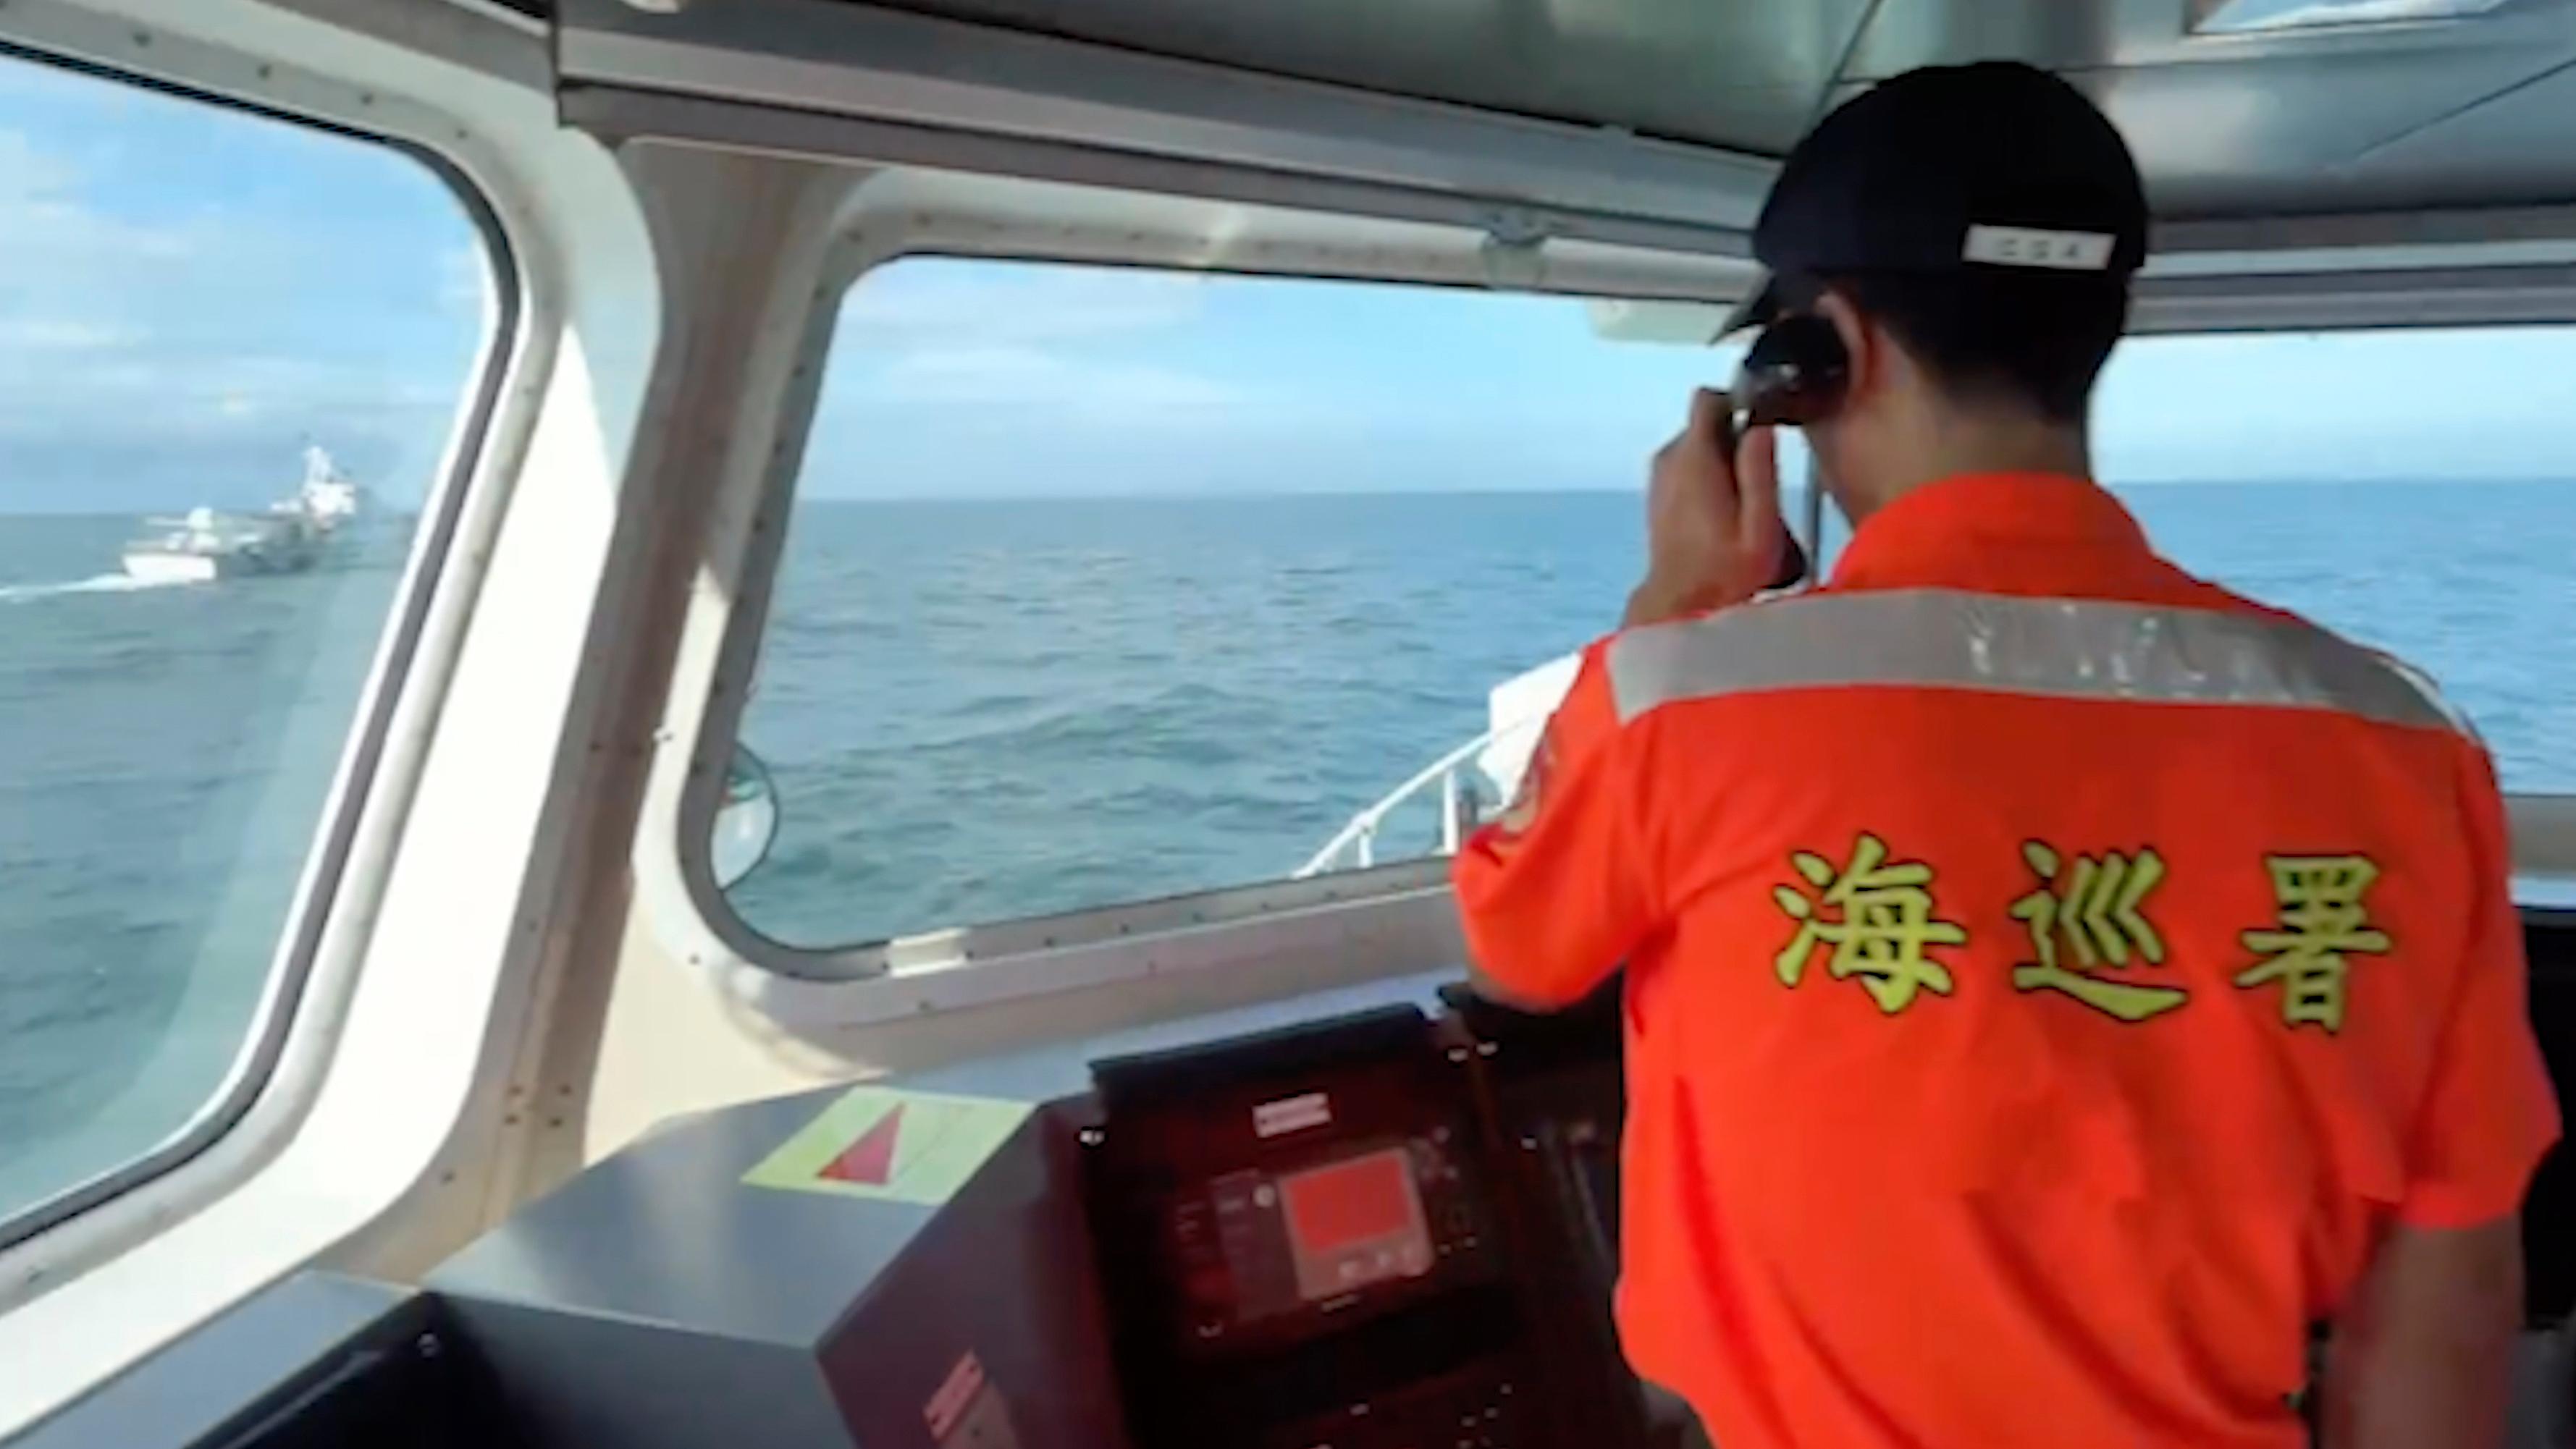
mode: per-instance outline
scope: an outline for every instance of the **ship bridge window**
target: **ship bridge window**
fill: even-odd
[[[1487,727],[1489,689],[1614,624],[1641,541],[1641,462],[1678,421],[1691,386],[1723,383],[1732,354],[1607,339],[1581,300],[1413,287],[920,257],[873,270],[844,299],[739,739],[771,767],[780,838],[728,897],[747,925],[780,942],[812,948],[1278,879],[1301,871],[1362,810]],[[1382,865],[1439,849],[1445,796],[1435,780],[1385,816],[1364,855]],[[1472,809],[1481,776],[1468,761],[1455,808]]]
[[[1421,288],[919,257],[873,271],[843,301],[739,740],[768,764],[781,833],[766,858],[727,889],[740,919],[776,942],[815,949],[1417,857],[1443,849],[1455,822],[1494,808],[1527,749],[1476,745],[1506,708],[1494,691],[1612,627],[1639,563],[1644,461],[1679,421],[1690,386],[1723,382],[1733,354],[1665,343],[1581,300]],[[2576,637],[2554,623],[2576,614],[2563,540],[2576,536],[2576,349],[2563,329],[2146,339],[2126,343],[2103,384],[2096,435],[2105,475],[2184,564],[2407,656],[2437,676],[2494,743],[2509,790],[2576,791]]]
[[[446,442],[489,330],[486,247],[454,191],[409,152],[90,74],[0,57],[0,514],[0,1243],[26,1232],[200,1145],[257,1089],[263,1046],[283,1025],[345,829],[354,729]]]
[[[2097,392],[2093,428],[2097,466],[2165,554],[2193,572],[2400,657],[2431,678],[2485,739],[2507,793],[2576,795],[2576,629],[2576,568],[2565,542],[2576,537],[2576,331],[2559,326],[2132,339],[2116,351]]]

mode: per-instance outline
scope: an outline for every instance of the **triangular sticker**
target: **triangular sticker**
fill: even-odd
[[[891,1184],[906,1104],[898,1102],[822,1169],[818,1177],[865,1186],[884,1187]]]
[[[1033,1114],[1035,1103],[858,1085],[849,1089],[743,1175],[746,1186],[931,1206],[947,1202],[1004,1146]]]

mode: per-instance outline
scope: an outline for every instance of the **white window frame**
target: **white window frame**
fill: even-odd
[[[328,1252],[368,1251],[395,1209],[449,1223],[478,1216],[492,1155],[460,1155],[460,1134],[504,1129],[492,1066],[508,1071],[542,944],[529,894],[544,885],[529,873],[570,837],[555,766],[567,708],[580,718],[583,649],[614,527],[616,490],[656,349],[660,293],[636,200],[607,152],[557,124],[543,28],[496,11],[341,0],[9,0],[0,9],[0,44],[433,154],[495,219],[516,267],[516,327],[497,336],[481,377],[491,394],[451,435],[441,507],[453,510],[439,556],[416,545],[405,599],[427,596],[405,642],[410,671],[371,682],[366,718],[379,734],[365,791],[344,775],[333,806],[356,814],[298,993],[263,1084],[231,1127],[166,1169],[0,1252],[0,1438],[247,1294]],[[598,262],[576,290],[562,262],[574,250]],[[476,618],[482,606],[523,610],[507,628]]]
[[[1445,957],[1455,952],[1443,860],[1420,860],[1011,920],[954,925],[824,950],[783,946],[744,921],[716,887],[709,853],[712,823],[755,671],[808,434],[844,299],[873,269],[906,258],[945,257],[1042,264],[1123,265],[1293,279],[1389,282],[1486,290],[1502,281],[1522,291],[1718,300],[1741,290],[1754,273],[1741,261],[1701,254],[1560,243],[1539,276],[1504,275],[1519,259],[1496,256],[1483,232],[1423,222],[1380,221],[960,174],[886,173],[856,186],[801,340],[794,387],[776,420],[780,441],[751,501],[728,512],[729,533],[709,543],[739,587],[700,590],[685,630],[635,855],[640,902],[669,951],[775,1021],[828,1032],[943,1010],[1189,970],[1213,969],[1276,953],[1278,932],[1295,931],[1308,949],[1357,948],[1392,931]],[[1211,228],[1237,238],[1220,258],[1209,255]]]
[[[502,394],[505,365],[520,330],[521,292],[517,255],[491,201],[449,153],[394,130],[365,128],[358,120],[288,110],[292,97],[226,95],[152,74],[119,70],[87,58],[27,51],[21,60],[108,85],[149,91],[179,101],[377,147],[389,156],[418,166],[451,194],[481,244],[490,272],[492,306],[427,494],[390,610],[352,710],[353,717],[242,1045],[211,1095],[179,1128],[135,1159],[73,1184],[0,1220],[1,1252],[193,1159],[241,1121],[276,1070],[353,856],[382,843],[360,839],[364,808],[392,749],[396,713],[421,650],[437,585],[457,542],[473,478],[488,445]],[[367,121],[390,102],[372,98],[354,109]]]

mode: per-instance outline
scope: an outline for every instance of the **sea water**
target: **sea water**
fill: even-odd
[[[1643,510],[1635,493],[1590,493],[810,504],[798,510],[741,738],[771,767],[782,814],[776,848],[731,898],[748,925],[792,945],[823,945],[1272,878],[1295,869],[1357,810],[1483,726],[1489,687],[1596,636],[1615,621],[1638,564]],[[332,564],[307,574],[144,589],[116,571],[133,518],[0,517],[0,1215],[149,1148],[204,1102],[242,1042],[388,614],[407,545],[402,527],[380,520]],[[2475,718],[2513,790],[2576,791],[2576,484],[2427,482],[2357,486],[2194,484],[2124,490],[2159,545],[2189,568],[2412,659]],[[1429,814],[1391,827],[1381,859],[1430,845]]]

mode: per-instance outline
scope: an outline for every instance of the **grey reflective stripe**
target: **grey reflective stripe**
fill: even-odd
[[[2415,689],[2455,732],[2484,745],[2483,739],[2468,715],[2448,701],[2440,692],[2434,680],[2429,674],[2394,656],[2374,651],[2372,657]]]
[[[2013,597],[1944,590],[1893,590],[1814,595],[1626,632],[1608,650],[1608,675],[1622,724],[1672,702],[1764,691],[1873,685],[1974,690],[2062,698],[2325,709],[2399,725],[2454,729],[2448,709],[2379,656],[2311,626],[2259,616],[2101,601]]]

